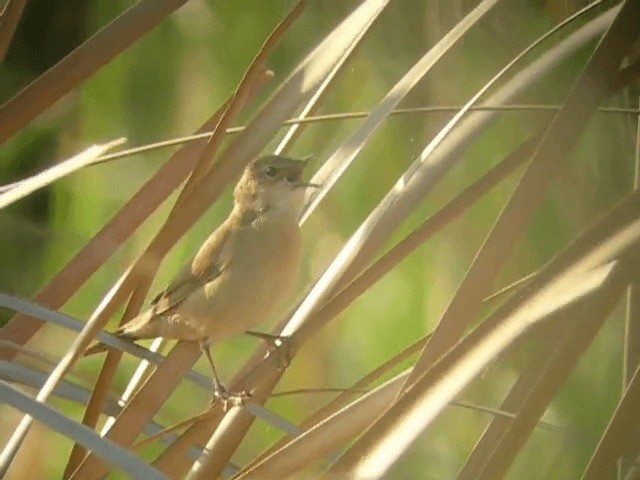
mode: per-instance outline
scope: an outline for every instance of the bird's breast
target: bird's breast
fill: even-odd
[[[229,263],[224,267],[220,276],[206,285],[200,298],[191,298],[189,304],[185,306],[185,313],[194,318],[198,318],[198,324],[202,326],[202,334],[215,341],[244,332],[266,320],[275,307],[287,297],[297,277],[300,261],[300,237],[297,223],[282,225],[259,224],[241,228],[232,233],[230,240]]]

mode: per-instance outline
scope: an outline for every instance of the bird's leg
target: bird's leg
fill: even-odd
[[[226,392],[226,390],[222,385],[219,379],[219,377],[213,361],[211,353],[209,344],[207,340],[202,340],[198,342],[201,351],[205,356],[207,360],[212,371],[213,383],[214,387],[214,391],[216,395],[222,395],[223,392]]]
[[[214,390],[214,399],[219,398],[224,404],[224,409],[227,410],[227,403],[229,402],[233,405],[241,405],[249,395],[245,391],[238,394],[233,394],[224,387],[221,382],[214,364],[209,345],[208,340],[201,340],[199,343],[200,350],[205,356],[209,364],[212,371]]]

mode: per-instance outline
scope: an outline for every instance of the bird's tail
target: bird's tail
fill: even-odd
[[[144,312],[120,327],[114,334],[121,338],[133,340],[147,338],[154,338],[158,336],[153,329],[152,321],[155,317],[154,313],[151,309]],[[84,351],[83,356],[88,356],[113,350],[113,348],[101,342],[97,342],[90,346]]]
[[[131,339],[144,339],[155,338],[159,336],[161,332],[158,331],[158,324],[154,321],[158,318],[153,309],[149,309],[120,327],[116,332],[119,337]]]

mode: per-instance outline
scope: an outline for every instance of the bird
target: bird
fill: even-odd
[[[210,345],[244,332],[263,337],[270,337],[250,330],[265,320],[272,311],[291,291],[298,274],[301,258],[301,242],[298,222],[303,205],[307,188],[320,186],[301,179],[307,161],[276,155],[266,155],[249,162],[234,189],[234,204],[229,216],[205,241],[195,255],[166,287],[152,300],[148,309],[118,329],[115,334],[122,338],[135,340],[159,337],[197,342],[212,371],[214,396],[225,399],[232,395],[222,385],[212,358]]]

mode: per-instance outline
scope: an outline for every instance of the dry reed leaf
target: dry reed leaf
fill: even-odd
[[[491,454],[487,456],[472,477],[485,480],[503,477],[512,463],[531,435],[535,426],[548,408],[559,389],[574,370],[582,355],[589,346],[619,298],[617,291],[605,290],[599,297],[606,302],[599,304],[589,304],[570,318],[566,318],[555,332],[557,337],[550,341],[550,348],[545,350],[548,354],[536,367],[536,377],[529,379],[527,395],[519,406],[513,419],[506,425]]]
[[[176,367],[187,365],[191,368],[200,355],[200,351],[191,344],[184,342],[179,342],[165,360],[147,380],[139,392],[124,408],[105,438],[121,446],[128,447],[135,441],[145,425],[165,403],[167,396],[167,392],[172,392],[182,380],[181,369]],[[71,477],[75,479],[98,479],[108,472],[108,468],[96,454],[91,454],[82,461]]]
[[[73,439],[102,456],[112,467],[120,469],[134,476],[141,476],[145,478],[161,480],[168,478],[130,452],[98,436],[93,430],[70,419],[48,406],[36,401],[27,395],[16,390],[3,382],[0,382],[0,395],[3,401],[32,416],[53,430]]]
[[[18,182],[11,188],[0,193],[0,208],[3,208],[20,199],[68,175],[93,163],[102,155],[106,152],[115,147],[123,144],[127,140],[124,138],[120,138],[104,144],[91,146],[82,152],[43,171],[24,180]]]
[[[536,322],[560,318],[568,318],[589,308],[591,312],[603,313],[594,307],[598,300],[605,300],[609,311],[615,306],[616,295],[622,292],[619,274],[619,263],[614,262],[588,271],[566,275],[543,290],[497,326],[490,332],[480,328],[451,350],[436,366],[401,394],[398,399],[329,471],[329,474],[343,474],[359,478],[380,478],[448,403],[494,359],[506,349],[514,344],[515,340]]]
[[[57,387],[64,377],[71,369],[76,361],[82,354],[89,344],[95,337],[102,326],[94,315],[86,324],[81,332],[74,340],[70,348],[57,364],[36,396],[35,401],[44,403]],[[3,476],[6,472],[22,444],[32,423],[33,418],[26,414],[15,429],[0,456],[0,476]]]
[[[64,95],[88,78],[99,69],[153,28],[168,15],[184,4],[187,0],[164,0],[160,3],[153,0],[141,0],[135,4],[71,52],[6,103],[0,109],[0,124],[4,125],[0,133],[0,142],[6,141]]]
[[[0,30],[4,33],[0,38],[0,61],[4,61],[8,49],[12,40],[26,4],[26,0],[15,0],[5,2],[0,13]]]
[[[510,175],[514,170],[528,159],[527,155],[531,154],[539,136],[534,135],[518,147],[501,162],[482,177],[464,190],[441,209],[420,225],[358,276],[342,290],[317,311],[311,314],[297,333],[299,337],[306,338],[330,320],[336,316],[375,283],[433,235],[453,221],[474,205],[477,200]]]
[[[316,424],[311,426],[298,436],[285,442],[283,446],[259,462],[240,472],[234,479],[241,480],[286,477],[328,454],[339,449],[362,432],[366,428],[381,414],[397,394],[408,373],[408,370],[381,385],[333,414],[325,417]]]
[[[535,386],[540,383],[540,379],[547,373],[549,364],[546,362],[555,348],[560,348],[561,340],[565,338],[561,334],[564,329],[561,325],[555,328],[545,330],[536,336],[540,339],[540,346],[533,354],[529,360],[527,366],[521,373],[499,408],[511,412],[519,412],[522,408]],[[512,423],[512,419],[494,417],[481,436],[468,457],[464,465],[458,473],[458,480],[470,480],[475,479],[495,449],[498,442],[502,439]]]
[[[490,111],[475,114],[464,118],[457,116],[460,121],[456,130],[452,130],[444,139],[438,137],[425,148],[421,157],[412,164],[388,194],[376,207],[349,240],[293,315],[288,328],[282,333],[286,335],[298,328],[306,328],[307,315],[329,298],[356,274],[360,272],[377,251],[418,203],[459,160],[461,150],[467,147],[497,116],[497,112]],[[500,87],[486,103],[493,105],[507,102],[533,84],[547,71],[568,54],[583,46],[585,42],[605,29],[617,11],[615,7],[583,27],[555,46]],[[465,107],[470,108],[474,101],[469,101]],[[491,82],[497,81],[500,76],[495,76]],[[455,123],[449,123],[448,130]]]
[[[416,383],[412,384],[371,428],[333,468],[333,472],[342,471],[375,477],[383,473],[411,442],[433,419],[442,408],[501,351],[508,347],[528,329],[543,318],[559,315],[567,319],[576,314],[575,307],[581,315],[585,301],[602,306],[604,312],[612,309],[630,276],[637,275],[637,256],[640,243],[639,192],[632,193],[607,217],[595,228],[588,232],[563,255],[553,261],[537,276],[524,294],[508,301],[450,351],[430,370],[424,373]],[[603,315],[593,315],[594,326],[603,319]],[[596,307],[587,311],[603,313]]]
[[[300,428],[305,431],[333,415],[363,393],[370,385],[399,364],[422,349],[428,337],[424,337],[403,350],[341,393],[327,404],[321,407],[301,423]],[[240,473],[250,470],[257,464],[262,462],[291,441],[285,437],[259,455],[243,468]]]
[[[582,477],[585,480],[595,480],[607,477],[611,471],[619,457],[635,458],[638,452],[638,431],[637,426],[640,422],[640,410],[638,406],[640,399],[640,366],[635,372],[605,430]]]
[[[323,185],[319,192],[313,192],[310,203],[303,213],[302,220],[304,221],[357,156],[368,140],[396,106],[411,90],[416,84],[451,47],[495,5],[495,0],[487,0],[482,2],[419,60],[386,95],[358,129],[343,143],[314,176],[312,181]],[[376,208],[354,234],[315,285],[292,316],[282,334],[291,335],[303,325],[307,316],[316,308],[330,298],[349,278],[347,271],[354,272],[353,262],[364,247],[372,242],[373,228],[381,223],[385,213],[395,217],[397,212],[391,212],[391,205],[397,203],[402,195],[395,192],[399,190],[398,183],[391,193]],[[395,229],[388,225],[383,225],[386,229],[384,239]],[[398,223],[404,217],[398,216]],[[380,241],[378,247],[384,242]]]
[[[502,407],[510,411],[518,412],[517,418],[513,421],[494,418],[469,457],[458,477],[462,479],[478,478],[479,472],[483,472],[484,478],[491,478],[508,467],[530,433],[534,423],[542,414],[555,393],[553,385],[560,383],[565,379],[582,350],[575,351],[578,341],[582,340],[584,350],[599,327],[598,324],[591,329],[591,335],[586,327],[573,331],[573,325],[560,326],[555,333],[543,336],[549,344],[539,351],[513,387]],[[597,245],[603,242],[603,237],[609,232],[623,229],[624,223],[632,220],[639,212],[637,195],[617,208],[596,228],[573,247],[577,252],[584,251],[585,245]],[[559,359],[551,364],[546,363],[554,348],[561,353],[574,347],[573,357]],[[613,256],[601,247],[598,256],[591,256],[590,265],[609,260]],[[563,349],[562,344],[567,328],[572,330],[567,337]],[[574,258],[574,254],[567,257]]]
[[[493,282],[524,228],[542,200],[545,188],[558,173],[569,157],[570,152],[586,125],[585,121],[610,94],[609,81],[619,69],[622,59],[628,50],[631,40],[637,37],[640,24],[640,9],[631,13],[629,3],[625,3],[621,8],[593,54],[592,58],[568,94],[563,107],[554,117],[510,199],[502,211],[440,320],[409,381],[413,381],[426,370],[457,341],[468,326],[476,317],[481,301],[488,294]]]
[[[468,30],[476,24],[497,2],[496,0],[487,0],[480,3],[472,12],[459,22],[432,48],[400,79],[378,104],[362,124],[332,155],[315,174],[312,181],[321,185],[321,189],[311,192],[310,199],[302,214],[302,223],[306,220],[350,165],[382,123],[413,88]]]

